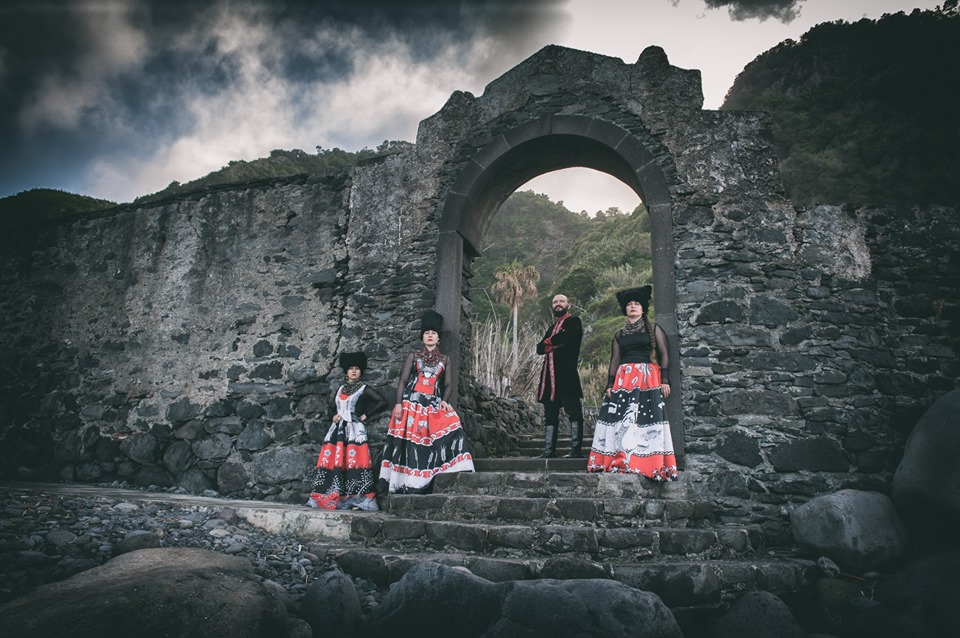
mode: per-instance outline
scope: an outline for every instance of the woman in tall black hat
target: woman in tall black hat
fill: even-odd
[[[658,481],[670,481],[679,477],[664,400],[670,393],[668,378],[669,355],[664,330],[647,318],[652,288],[648,285],[617,292],[617,300],[628,321],[614,335],[605,399],[599,413],[587,466],[589,472],[608,472],[637,473]]]
[[[375,477],[368,444],[365,423],[371,417],[387,407],[387,402],[379,393],[362,382],[361,377],[367,366],[367,356],[362,352],[350,352],[340,354],[339,362],[346,375],[346,382],[339,387],[331,402],[335,413],[319,455],[308,505],[324,509],[345,509],[378,510],[375,498]]]
[[[447,358],[438,350],[443,317],[431,309],[421,317],[421,338],[423,346],[408,356],[403,368],[381,463],[380,477],[381,489],[393,493],[424,493],[429,491],[433,478],[440,473],[474,471],[473,461],[459,416],[448,402],[453,390],[449,375],[444,374]]]

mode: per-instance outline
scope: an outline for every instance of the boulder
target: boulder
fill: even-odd
[[[448,628],[459,636],[482,636],[486,638],[505,638],[511,636],[613,636],[628,635],[641,637],[682,638],[679,626],[669,609],[655,594],[638,590],[618,582],[606,579],[513,581],[493,584],[464,570],[433,563],[421,563],[411,568],[392,588],[382,603],[371,616],[368,629],[372,635],[389,635],[401,628],[423,627],[424,619],[428,619],[432,628]]]
[[[960,455],[960,389],[955,389],[942,397],[925,412],[913,429],[907,440],[902,459],[894,475],[892,496],[894,503],[913,532],[931,541],[921,545],[951,545],[953,550],[960,548],[957,531],[960,521],[960,465],[956,462]]]
[[[415,634],[414,628],[423,627],[425,623],[434,628],[448,628],[459,636],[480,636],[499,613],[500,595],[497,585],[476,576],[465,570],[427,562],[414,565],[393,585],[384,599],[371,616],[369,635],[390,635],[405,628]]]
[[[908,550],[908,540],[906,528],[895,511],[892,501],[885,495],[879,493],[854,490],[842,490],[835,493],[812,499],[791,512],[791,527],[797,543],[807,551],[830,558],[842,568],[853,573],[879,569],[889,566],[905,556]]]
[[[305,593],[300,606],[300,617],[310,625],[317,636],[326,635],[347,638],[358,635],[357,630],[362,614],[359,596],[351,579],[341,571],[330,571],[313,581]]]
[[[546,560],[539,572],[541,578],[561,580],[574,579],[606,579],[610,577],[601,566],[589,561],[569,556],[558,556]]]
[[[500,614],[488,631],[482,635],[486,638],[510,638],[514,636],[541,636],[545,638],[561,636],[634,636],[640,638],[682,638],[682,633],[671,611],[656,594],[635,589],[616,581],[604,579],[514,581],[505,587]]]
[[[196,494],[202,494],[207,490],[214,489],[214,484],[206,475],[204,471],[196,467],[192,467],[181,474],[177,479],[176,484],[191,493]]]
[[[160,446],[158,440],[154,437],[148,434],[134,434],[125,438],[120,444],[120,450],[130,458],[135,461],[145,464],[153,463],[158,457]]]
[[[292,447],[274,447],[255,455],[252,465],[254,478],[259,484],[274,485],[291,481],[302,481],[310,472],[316,460],[316,453],[302,446]]]
[[[785,603],[772,593],[761,591],[753,591],[745,594],[733,605],[729,611],[716,622],[710,634],[711,638],[805,638],[806,634]]]
[[[956,578],[960,570],[960,552],[953,551],[924,557],[885,577],[876,584],[873,597],[879,604],[871,607],[854,622],[850,634],[858,638],[880,638],[906,636],[913,638],[939,638],[949,636],[960,636],[960,579]]]
[[[148,549],[160,548],[160,539],[156,532],[145,530],[133,530],[126,534],[124,538],[115,545],[113,555],[117,556],[139,550]]]
[[[289,618],[283,603],[273,591],[263,586],[248,560],[195,548],[169,548],[132,551],[60,582],[49,584],[0,607],[4,627],[3,635],[12,638],[60,638],[66,633],[74,638],[102,638],[106,636],[136,636],[143,638],[166,636],[189,637],[228,636],[242,638],[286,636]]]

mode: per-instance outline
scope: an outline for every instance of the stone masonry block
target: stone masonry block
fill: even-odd
[[[506,547],[518,549],[527,549],[533,547],[536,540],[536,532],[534,528],[526,526],[502,526],[491,528],[488,532],[487,540],[490,546]]]
[[[483,526],[434,521],[427,522],[426,533],[427,539],[431,546],[438,547],[450,546],[467,551],[480,551],[486,548],[488,531]]]
[[[657,539],[657,532],[649,529],[641,528],[609,528],[603,530],[599,540],[600,546],[618,549],[641,548],[650,548],[651,550],[655,547]]]
[[[382,526],[384,538],[390,540],[406,540],[420,538],[424,536],[426,532],[426,525],[425,521],[404,519],[385,519]]]
[[[592,528],[584,528],[546,525],[539,529],[541,547],[550,552],[581,552],[596,553],[599,549],[599,545],[597,531]]]
[[[503,498],[499,500],[496,512],[497,517],[504,520],[535,520],[543,516],[544,511],[547,501],[546,499],[526,498]]]
[[[594,499],[580,498],[557,498],[554,503],[556,507],[564,518],[585,521],[592,521],[598,518],[600,513],[601,503]]]
[[[601,502],[603,514],[607,516],[630,517],[639,517],[643,516],[646,507],[650,502],[639,501],[628,499],[608,499]]]
[[[678,554],[682,555],[697,554],[704,552],[716,545],[718,540],[715,532],[706,530],[660,530],[659,549],[662,554]]]
[[[484,496],[468,495],[451,497],[445,504],[444,511],[448,516],[455,517],[484,518],[493,518],[496,514],[498,506],[497,499]]]

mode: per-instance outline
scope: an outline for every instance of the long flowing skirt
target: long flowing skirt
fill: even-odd
[[[345,509],[378,510],[375,498],[375,480],[365,428],[362,423],[354,423],[342,421],[331,425],[326,436],[318,458],[311,494],[307,504],[322,509]]]
[[[636,363],[619,365],[610,398],[605,400],[599,413],[587,466],[588,472],[638,473],[658,481],[669,481],[678,478],[677,467],[669,424],[666,417],[664,400],[660,387],[660,367],[654,364]]]
[[[436,475],[442,473],[475,471],[473,461],[459,417],[455,411],[442,411],[432,403],[440,403],[436,400],[427,405],[406,399],[402,401],[402,411],[399,419],[392,419],[390,425],[384,448],[380,472],[381,488],[393,493],[424,493],[429,491],[431,482]]]

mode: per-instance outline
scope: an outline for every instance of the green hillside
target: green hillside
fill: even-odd
[[[960,18],[954,1],[947,10],[889,14],[878,20],[824,23],[811,29],[797,41],[789,40],[755,58],[738,76],[722,107],[726,110],[762,110],[770,113],[785,186],[791,199],[798,205],[825,203],[873,203],[960,204],[960,112],[955,101],[960,70]]]
[[[49,220],[73,216],[87,212],[100,210],[116,206],[114,202],[66,192],[61,190],[36,188],[0,199],[0,226],[9,228]]]
[[[475,275],[471,281],[473,306],[477,321],[482,322],[495,313],[505,324],[510,316],[508,306],[497,303],[492,291],[497,268],[517,261],[524,265],[536,267],[540,274],[537,298],[524,301],[520,313],[521,323],[546,323],[551,321],[549,301],[556,293],[566,294],[574,305],[576,313],[583,316],[588,332],[584,341],[582,359],[587,364],[607,365],[609,358],[610,335],[623,320],[613,294],[618,290],[651,282],[650,223],[646,209],[642,205],[630,214],[614,208],[591,217],[580,213],[574,213],[544,195],[522,190],[513,194],[504,202],[485,234],[483,255],[474,262]]]

